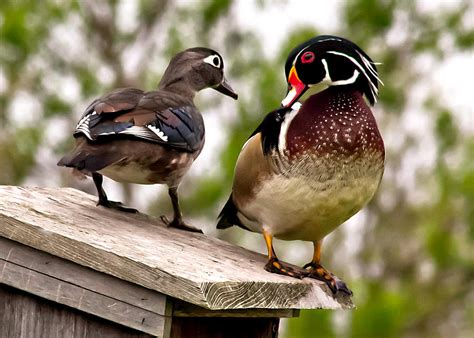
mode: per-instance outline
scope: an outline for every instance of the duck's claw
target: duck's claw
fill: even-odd
[[[340,292],[342,292],[352,297],[352,292],[343,281],[336,276],[332,273],[325,269],[322,265],[311,262],[305,265],[304,268],[307,269],[308,273],[307,277],[316,279],[324,282],[329,287],[333,294]]]
[[[122,203],[120,202],[105,200],[98,200],[100,201],[96,204],[99,206],[99,205],[103,206],[107,208],[114,209],[124,212],[133,213],[137,213],[139,212],[137,209],[124,207]]]
[[[196,228],[187,224],[183,221],[179,219],[174,219],[170,222],[167,217],[163,215],[160,218],[167,227],[171,227],[187,231],[199,233],[203,233],[204,232],[200,229]]]
[[[264,267],[266,271],[283,275],[289,276],[295,278],[301,279],[306,276],[309,274],[306,270],[299,268],[295,268],[287,264],[283,263],[278,260],[278,258],[273,257],[272,256]]]

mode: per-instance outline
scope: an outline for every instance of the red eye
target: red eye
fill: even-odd
[[[305,52],[301,57],[301,62],[304,63],[309,63],[313,62],[315,58],[315,54],[313,52],[309,51],[307,52]]]

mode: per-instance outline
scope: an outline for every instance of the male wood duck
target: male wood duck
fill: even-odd
[[[309,277],[324,281],[333,292],[352,293],[343,282],[320,264],[322,242],[324,237],[366,205],[373,197],[380,183],[384,168],[384,144],[369,106],[364,98],[372,105],[377,101],[379,78],[375,64],[365,52],[349,40],[334,36],[319,36],[303,43],[291,51],[286,62],[285,69],[289,89],[281,108],[268,114],[243,147],[237,161],[231,196],[221,212],[217,228],[226,228],[234,225],[263,234],[267,247],[269,260],[264,269],[268,271],[298,278]],[[272,237],[288,240],[304,240],[314,242],[314,254],[312,260],[301,269],[292,267],[279,261],[273,248]]]
[[[140,184],[166,184],[169,188],[169,194],[173,206],[174,216],[171,222],[162,217],[167,225],[192,231],[200,231],[184,223],[180,209],[177,190],[181,180],[203,148],[205,133],[203,119],[193,100],[197,92],[210,87],[237,100],[237,95],[225,79],[223,58],[215,51],[207,48],[197,47],[185,50],[172,58],[159,84],[158,90],[146,92],[135,88],[118,89],[92,102],[81,117],[74,132],[76,143],[74,149],[58,162],[59,166],[72,167],[92,177],[98,192],[98,205],[127,212],[137,212],[137,210],[125,207],[119,202],[110,201],[102,187],[103,175],[116,181]]]

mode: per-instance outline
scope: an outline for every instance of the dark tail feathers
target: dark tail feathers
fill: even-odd
[[[236,206],[233,201],[232,193],[228,200],[220,213],[218,217],[218,222],[216,228],[219,229],[225,229],[236,225],[243,228],[248,230],[241,222],[237,215],[238,210]]]
[[[71,167],[76,169],[80,171],[91,172],[96,172],[120,160],[120,156],[117,154],[91,154],[90,152],[76,148],[69,153],[64,156],[60,160],[57,164],[59,166]]]

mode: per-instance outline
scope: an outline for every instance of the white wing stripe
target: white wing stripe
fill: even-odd
[[[83,117],[78,123],[76,127],[77,130],[82,124],[84,124],[87,120],[87,124],[88,124],[90,117],[91,116],[87,115]]]
[[[152,135],[155,135],[159,137],[162,141],[167,142],[168,140],[168,136],[164,135],[164,133],[157,128],[152,126],[133,126],[131,127],[126,129],[118,133],[121,134],[127,134],[136,136],[151,140],[155,140],[156,138]]]
[[[101,136],[119,134],[125,134],[132,135],[146,139],[151,140],[156,140],[155,135],[164,142],[168,142],[168,136],[163,133],[159,128],[152,125],[147,125],[143,126],[132,126],[122,131],[118,132],[104,132],[96,135]],[[76,127],[76,132],[81,132],[90,140],[94,140],[91,135],[89,126],[90,122],[90,117],[98,113],[94,110],[92,113],[85,116],[81,118]]]
[[[127,134],[145,138],[149,139],[153,137],[150,135],[150,131],[148,128],[141,126],[132,126],[118,133],[121,134]]]
[[[94,111],[90,114],[88,114],[82,118],[81,118],[76,127],[76,132],[79,131],[83,132],[86,136],[88,139],[92,140],[92,138],[90,132],[89,123],[90,125],[90,117],[97,114],[97,113],[98,112]]]
[[[163,131],[156,127],[151,125],[147,125],[146,127],[152,131],[154,133],[161,139],[166,142],[168,141],[168,136],[165,135]]]
[[[76,132],[79,131],[83,133],[84,133],[84,134],[89,140],[93,140],[91,136],[90,131],[88,127],[89,126],[81,125],[77,128],[76,127]]]

